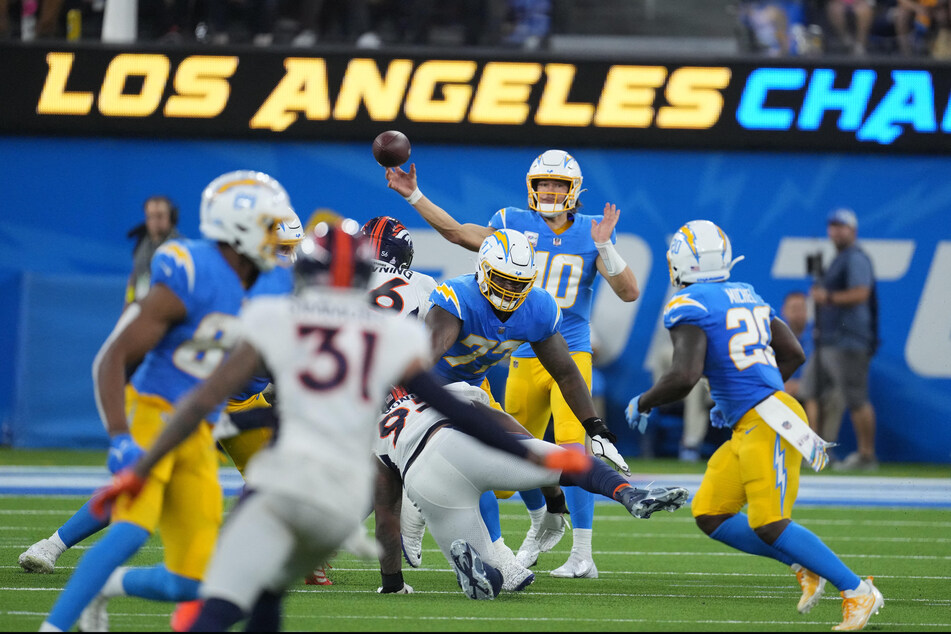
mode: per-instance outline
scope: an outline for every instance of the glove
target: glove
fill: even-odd
[[[593,454],[607,462],[626,476],[631,476],[631,472],[628,465],[612,442],[600,435],[591,436],[591,445]]]
[[[725,416],[719,406],[715,404],[709,413],[710,423],[712,427],[717,428],[727,427],[727,422]]]
[[[129,433],[115,435],[111,440],[111,444],[107,459],[107,467],[112,474],[115,474],[126,468],[131,466],[139,460],[144,453],[144,450],[138,446]]]
[[[626,410],[626,419],[629,425],[632,430],[636,429],[641,434],[645,433],[649,421],[650,409],[646,412],[639,412],[638,407],[641,394],[630,400]]]
[[[590,467],[589,459],[585,453],[579,450],[567,448],[561,451],[554,451],[548,454],[544,458],[544,466],[549,469],[555,470],[570,474],[577,473],[582,473],[588,470]]]
[[[95,493],[90,502],[90,511],[96,519],[103,520],[109,516],[116,500],[120,495],[129,494],[134,498],[141,492],[146,480],[136,475],[132,470],[127,468],[115,475],[111,483],[105,487],[101,488]]]
[[[384,594],[409,594],[414,593],[414,589],[408,584],[404,582],[401,588],[393,590],[385,590],[382,586],[377,589],[377,593]]]

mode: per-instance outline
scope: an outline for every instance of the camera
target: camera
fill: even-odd
[[[824,272],[823,269],[823,256],[821,252],[806,255],[806,270],[809,275],[817,279],[821,278]]]

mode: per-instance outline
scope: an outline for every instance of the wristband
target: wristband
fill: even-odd
[[[421,199],[423,195],[418,187],[408,196],[403,197],[409,204],[414,205]]]
[[[569,513],[566,503],[566,497],[563,491],[560,491],[558,496],[551,498],[546,497],[546,505],[548,513],[557,514],[565,514]]]
[[[381,572],[382,584],[381,593],[392,593],[397,592],[403,588],[404,582],[402,573],[401,571],[393,574],[386,574]]]
[[[601,418],[597,417],[591,417],[581,422],[582,425],[589,437],[600,436],[612,443],[616,442],[616,437],[609,429]]]
[[[594,243],[605,265],[608,275],[612,277],[618,275],[624,271],[627,267],[626,263],[617,251],[613,243],[609,240],[605,242],[596,242]]]

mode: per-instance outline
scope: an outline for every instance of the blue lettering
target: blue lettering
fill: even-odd
[[[839,129],[845,131],[856,130],[862,123],[876,77],[875,70],[857,70],[853,73],[851,85],[844,89],[833,89],[836,72],[831,69],[815,69],[810,81],[799,118],[798,127],[804,130],[816,130],[820,126],[824,113],[829,110],[840,110],[841,114],[838,121]]]
[[[941,130],[946,133],[951,132],[951,99],[950,99],[947,107],[942,121]]]
[[[750,75],[741,97],[737,112],[737,121],[746,129],[789,129],[795,117],[795,111],[785,108],[766,108],[765,105],[768,94],[771,90],[799,90],[805,85],[807,74],[805,70],[800,68],[761,68],[753,71]]]
[[[893,85],[858,132],[856,137],[860,140],[872,140],[884,144],[891,144],[903,131],[900,123],[909,123],[917,132],[934,132],[937,128],[934,104],[934,94],[930,73],[926,71],[892,71]]]

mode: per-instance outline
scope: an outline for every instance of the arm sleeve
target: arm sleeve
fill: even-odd
[[[416,375],[404,385],[408,391],[414,394],[447,417],[454,427],[490,446],[523,458],[528,455],[528,448],[507,432],[496,422],[479,414],[475,408],[454,396],[441,386],[428,371]]]

